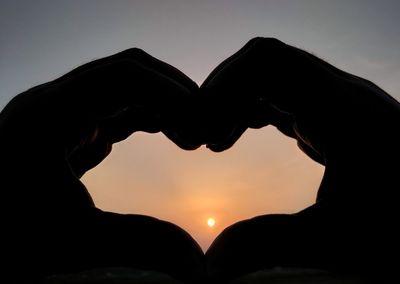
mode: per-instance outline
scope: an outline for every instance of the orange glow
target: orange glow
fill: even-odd
[[[207,223],[207,225],[211,228],[215,226],[216,222],[214,218],[208,218]]]
[[[323,173],[323,167],[311,161],[297,147],[295,141],[283,136],[273,128],[268,128],[255,131],[247,131],[231,150],[220,153],[214,153],[203,147],[194,151],[183,151],[176,146],[161,134],[151,134],[137,133],[125,141],[114,145],[112,154],[100,165],[85,175],[83,180],[98,207],[107,211],[149,215],[175,223],[190,233],[205,251],[216,237],[227,227],[241,220],[264,214],[279,213],[294,213],[314,203],[317,189]],[[217,224],[211,229],[207,223],[207,219],[218,216]]]

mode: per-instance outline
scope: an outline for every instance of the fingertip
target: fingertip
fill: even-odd
[[[232,131],[233,132],[224,139],[220,139],[215,141],[211,143],[206,143],[206,147],[212,151],[217,153],[222,152],[232,147],[239,139],[247,129],[249,127],[245,126],[238,126]]]
[[[201,145],[202,144],[194,143],[190,143],[182,139],[173,131],[163,130],[165,131],[162,131],[166,137],[170,140],[176,145],[180,148],[187,151],[192,151],[198,149]]]
[[[182,149],[188,151],[193,151],[201,147],[201,145],[197,145],[185,144],[180,144],[182,145],[177,145]]]
[[[231,148],[236,141],[228,141],[230,142],[220,143],[210,143],[206,145],[207,148],[213,152],[218,153],[222,152]]]
[[[207,143],[206,148],[212,151],[213,152],[214,152],[218,153],[223,151],[226,150],[225,147],[222,147],[218,145],[214,144],[208,144]]]

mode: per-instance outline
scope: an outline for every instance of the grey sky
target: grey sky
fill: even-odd
[[[134,46],[142,47],[150,53],[176,66],[200,83],[214,66],[236,50],[254,35],[273,36],[313,52],[337,66],[373,80],[393,95],[400,99],[399,83],[400,71],[400,1],[289,1],[285,0],[269,1],[123,1],[85,0],[81,1],[39,0],[34,1],[0,0],[0,107],[2,108],[11,97],[31,86],[52,79],[85,62]]]

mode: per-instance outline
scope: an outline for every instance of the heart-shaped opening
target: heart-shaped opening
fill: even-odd
[[[274,213],[291,213],[296,212],[314,203],[318,187],[322,177],[324,167],[312,161],[300,151],[296,145],[296,141],[286,137],[272,127],[266,127],[261,130],[248,130],[232,149],[216,154],[203,147],[195,151],[182,151],[161,134],[136,133],[128,139],[115,145],[112,153],[104,162],[84,176],[83,180],[92,195],[97,206],[104,210],[122,213],[129,213],[149,215],[175,223],[189,232],[199,243],[205,251],[218,234],[226,227],[238,221],[260,215]],[[215,226],[208,226],[208,218],[214,218]]]

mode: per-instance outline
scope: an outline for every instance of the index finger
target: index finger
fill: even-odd
[[[139,63],[148,68],[160,73],[181,84],[190,90],[194,90],[198,87],[196,83],[178,69],[173,66],[154,57],[142,50],[138,48],[130,48],[115,54],[99,59],[93,61],[80,66],[57,79],[52,82],[56,83],[65,80],[69,80],[89,70],[97,68],[106,65],[111,64],[115,62],[127,60],[132,60]]]

